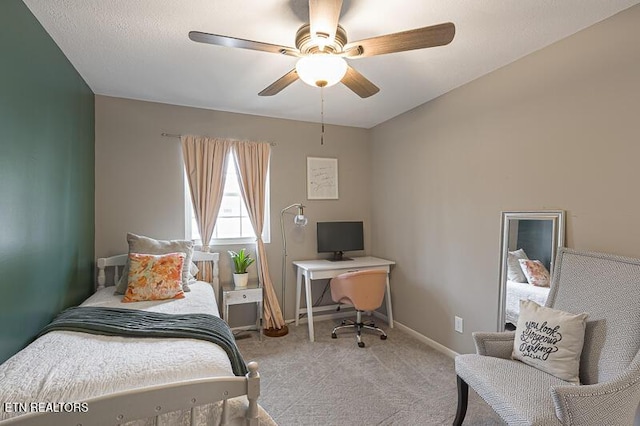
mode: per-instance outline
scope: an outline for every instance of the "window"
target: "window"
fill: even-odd
[[[210,245],[221,245],[251,243],[255,241],[255,236],[241,192],[239,182],[239,177],[236,172],[233,153],[229,153],[228,158],[225,185],[221,205]],[[186,217],[190,219],[186,224],[186,234],[188,239],[192,239],[198,244],[202,244],[192,204],[187,180],[185,175],[185,191]],[[263,242],[268,243],[270,239],[269,228],[269,178],[267,181],[265,211],[265,220],[263,232]]]

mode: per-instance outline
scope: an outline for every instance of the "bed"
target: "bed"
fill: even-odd
[[[535,286],[526,282],[507,281],[506,288],[506,300],[505,319],[507,323],[511,323],[516,327],[519,314],[521,299],[534,301],[541,305],[545,304],[550,288]]]
[[[179,338],[138,338],[98,335],[74,331],[52,331],[40,337],[0,366],[0,401],[3,405],[0,415],[0,425],[13,425],[124,424],[133,426],[153,424],[180,425],[215,425],[222,424],[275,425],[274,420],[256,403],[261,389],[257,363],[247,363],[248,373],[244,376],[234,376],[229,356],[221,347],[208,341]],[[128,255],[98,259],[98,289],[81,306],[131,309],[148,312],[192,314],[212,313],[219,317],[215,296],[217,292],[217,253],[194,252],[194,262],[213,262],[213,284],[200,281],[190,283],[191,291],[182,299],[131,303],[123,304],[121,295],[114,295],[114,287],[105,285],[109,274],[115,283]]]

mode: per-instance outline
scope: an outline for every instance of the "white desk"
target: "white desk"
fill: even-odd
[[[306,299],[306,313],[308,318],[309,338],[313,343],[314,339],[313,312],[324,311],[330,309],[334,309],[334,305],[313,308],[312,304],[311,285],[313,280],[329,279],[346,272],[350,272],[362,270],[383,270],[387,272],[386,289],[386,303],[389,326],[393,329],[393,321],[389,279],[390,266],[396,263],[392,261],[369,256],[365,257],[357,257],[352,260],[339,261],[319,260],[310,260],[294,261],[293,263],[297,268],[296,305],[296,318],[295,322],[296,326],[299,324],[302,281],[304,276]]]

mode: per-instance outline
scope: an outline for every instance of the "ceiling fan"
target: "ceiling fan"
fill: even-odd
[[[342,6],[342,0],[309,0],[309,24],[302,25],[297,31],[295,39],[295,47],[282,46],[227,36],[196,31],[189,31],[189,38],[196,42],[275,53],[300,58],[295,68],[277,80],[259,93],[260,96],[273,96],[300,78],[308,84],[320,87],[326,87],[341,82],[362,98],[366,98],[377,93],[380,89],[352,67],[346,63],[345,58],[352,59],[445,45],[452,41],[455,33],[454,23],[445,23],[361,40],[348,43],[346,31],[338,22]]]

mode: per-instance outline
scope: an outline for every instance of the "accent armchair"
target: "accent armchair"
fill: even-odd
[[[547,307],[574,313],[588,312],[584,344],[580,361],[580,385],[574,385],[511,358],[515,332],[493,333],[473,333],[477,354],[457,355],[455,362],[458,385],[458,408],[454,425],[462,425],[466,412],[469,385],[510,425],[632,425],[640,399],[640,260],[599,253],[584,252],[563,248],[558,252]]]

